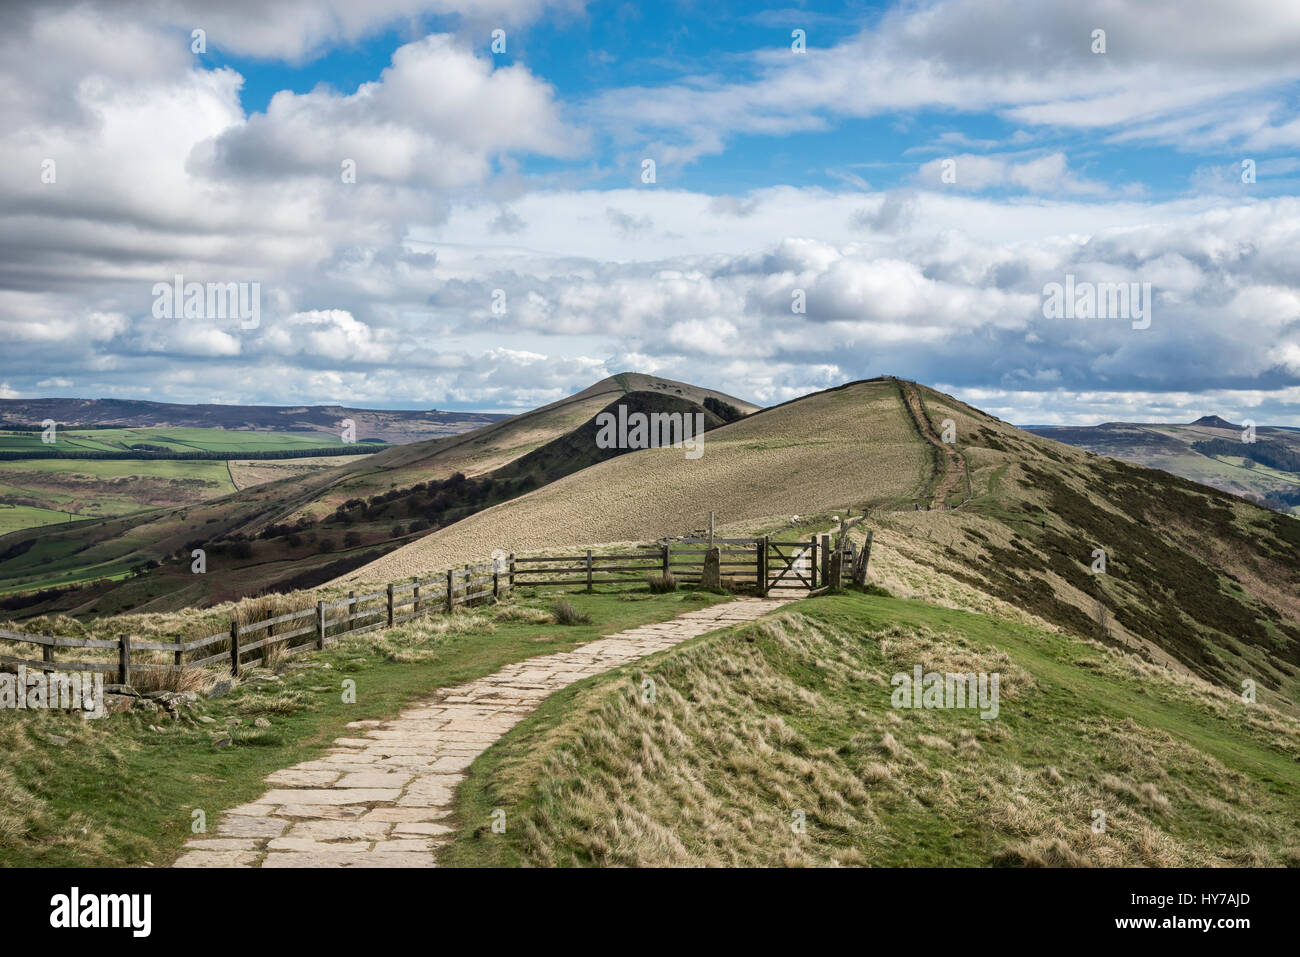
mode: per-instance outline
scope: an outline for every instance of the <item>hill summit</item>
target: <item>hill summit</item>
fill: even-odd
[[[1229,429],[1239,429],[1239,426],[1229,422],[1217,415],[1206,415],[1189,424],[1196,426]]]

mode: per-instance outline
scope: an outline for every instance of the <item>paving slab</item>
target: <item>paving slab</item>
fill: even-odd
[[[260,799],[222,813],[215,836],[190,839],[175,867],[267,867],[271,868],[398,867],[423,868],[437,866],[434,850],[455,832],[448,822],[457,789],[473,761],[557,690],[719,628],[759,618],[801,595],[771,599],[746,599],[684,613],[669,622],[653,623],[603,637],[577,648],[506,666],[494,674],[437,692],[433,697],[405,708],[394,719],[352,721],[346,726],[363,737],[339,737],[327,755],[270,774],[266,780],[269,789]]]

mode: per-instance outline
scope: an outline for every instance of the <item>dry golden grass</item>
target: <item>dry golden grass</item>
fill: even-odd
[[[892,502],[913,496],[924,483],[929,465],[926,450],[906,418],[893,381],[860,383],[771,409],[708,433],[701,459],[686,460],[681,449],[649,449],[620,456],[572,475],[518,499],[495,506],[408,545],[339,580],[396,578],[440,568],[500,549],[522,553],[564,546],[616,541],[644,541],[701,527],[711,509],[726,523],[822,512],[869,502]]]
[[[643,866],[851,866],[907,863],[1054,866],[1141,866],[1279,864],[1295,853],[1300,826],[1254,790],[1250,779],[1162,731],[1100,714],[1080,714],[1064,738],[1055,737],[1054,722],[939,721],[935,713],[888,709],[888,675],[920,661],[927,669],[1000,672],[1004,710],[1040,694],[1035,677],[1000,650],[984,647],[960,634],[890,626],[867,636],[788,611],[778,617],[672,651],[645,668],[631,668],[579,692],[499,756],[488,773],[491,803],[511,809],[512,844],[527,864]],[[1208,702],[1221,693],[1202,683],[1153,671],[1145,676],[1154,695]],[[1080,642],[1107,669],[1152,667],[1105,648]],[[1170,826],[1202,813],[1213,815],[1230,835]],[[1275,720],[1295,748],[1300,728],[1294,720],[1261,712],[1261,721]],[[1029,768],[1020,753],[1051,755],[1051,764]],[[1091,827],[1095,808],[1106,809],[1105,832]],[[655,683],[653,702],[641,693],[647,677]]]

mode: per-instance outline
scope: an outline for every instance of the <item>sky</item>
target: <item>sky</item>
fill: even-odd
[[[560,398],[618,371],[652,372],[769,405],[855,379],[892,374],[930,384],[1010,422],[1188,421],[1206,414],[1300,427],[1300,4],[1270,0],[921,0],[773,6],[725,2],[609,3],[578,0],[113,0],[10,2],[0,40],[0,398],[67,396],[165,401],[521,411]],[[1053,284],[1074,290],[1121,283],[1147,305],[1145,319],[1045,309]],[[231,316],[206,295],[234,288],[258,308]]]

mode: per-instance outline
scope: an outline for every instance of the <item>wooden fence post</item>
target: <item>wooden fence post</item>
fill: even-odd
[[[670,543],[666,540],[662,549],[662,571],[664,576],[670,575]]]
[[[240,647],[241,627],[238,621],[234,620],[231,625],[230,637],[231,671],[232,676],[238,677],[240,673]]]
[[[176,641],[177,649],[174,653],[174,665],[179,668],[183,665],[183,649],[184,641],[181,636],[177,636]]]
[[[317,602],[317,639],[316,643],[317,649],[324,649],[325,645],[326,627],[326,612],[324,600]]]
[[[453,577],[454,573],[452,569],[448,569],[446,575],[446,580],[447,594],[446,598],[447,606],[447,612],[450,613],[454,610],[454,582]]]
[[[348,620],[346,624],[345,631],[351,631],[355,626],[354,621],[354,617],[356,613],[355,590],[349,591],[349,602],[347,608],[347,614]]]
[[[593,567],[592,552],[589,548],[586,552],[586,591],[590,593],[593,589]]]
[[[421,588],[418,575],[413,577],[414,582],[413,593],[413,616],[418,616],[420,612],[421,602],[420,603]]]
[[[810,571],[809,580],[813,588],[817,587],[818,577],[817,546],[817,538],[815,534],[810,538],[810,546],[808,550],[810,557]]]
[[[768,560],[768,555],[770,544],[769,536],[764,536],[759,539],[758,550],[759,567],[758,572],[758,589],[761,597],[768,597],[768,577],[769,573]]]
[[[387,584],[387,624],[389,628],[394,627],[394,584]]]
[[[492,579],[493,591],[493,599],[499,599],[500,592],[499,573],[494,566]]]
[[[509,576],[508,581],[509,589],[512,591],[515,584],[515,573],[516,563],[514,553],[509,554]]]
[[[821,536],[820,547],[820,562],[822,586],[831,586],[830,573],[831,534],[825,533]]]
[[[53,644],[42,645],[42,658],[43,662],[53,665],[55,662],[55,657]],[[43,635],[48,638],[53,638],[53,631],[43,631]],[[47,674],[51,673],[55,669],[51,668],[42,670]]]
[[[130,685],[131,655],[131,635],[124,634],[119,637],[119,684]]]

